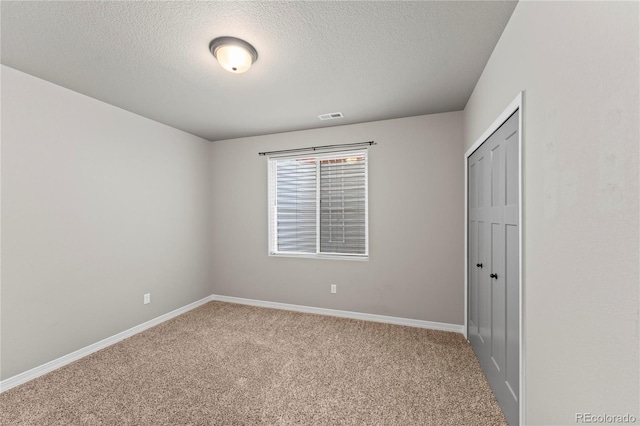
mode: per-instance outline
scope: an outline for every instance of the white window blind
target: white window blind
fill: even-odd
[[[281,157],[269,158],[269,252],[273,255],[332,257],[341,256],[364,258],[368,256],[367,150]]]

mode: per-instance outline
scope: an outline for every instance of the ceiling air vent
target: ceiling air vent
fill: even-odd
[[[319,115],[320,120],[329,120],[333,119],[342,118],[344,117],[342,113],[340,112],[334,112],[336,113],[331,113]]]

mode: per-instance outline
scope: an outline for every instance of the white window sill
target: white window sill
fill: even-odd
[[[268,256],[273,257],[303,258],[337,260],[360,261],[368,261],[370,256],[366,255],[356,255],[334,254],[325,254],[303,253],[279,252],[270,252]]]

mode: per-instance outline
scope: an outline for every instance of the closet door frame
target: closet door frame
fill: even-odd
[[[523,108],[524,92],[520,92],[516,97],[467,151],[464,156],[465,189],[464,194],[465,218],[464,233],[464,335],[468,340],[468,311],[469,307],[468,294],[468,258],[469,254],[468,239],[468,194],[468,158],[517,110],[518,116],[518,177],[519,199],[518,203],[519,227],[519,391],[519,425],[526,425],[525,418],[525,344],[524,309],[525,305],[524,266],[523,252],[524,240],[524,225],[523,204],[524,196],[523,173]]]

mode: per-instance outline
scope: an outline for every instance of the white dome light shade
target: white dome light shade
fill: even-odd
[[[210,44],[210,51],[218,61],[222,67],[228,71],[235,73],[241,73],[246,72],[257,59],[257,51],[248,43],[240,39],[229,37],[220,37],[213,40]]]
[[[241,47],[233,45],[224,45],[215,50],[215,56],[222,67],[231,72],[242,73],[248,70],[252,63],[252,57],[246,50]]]

